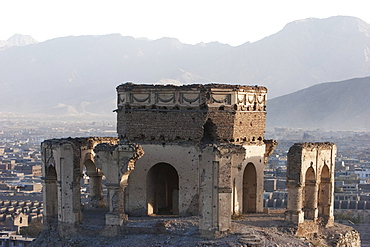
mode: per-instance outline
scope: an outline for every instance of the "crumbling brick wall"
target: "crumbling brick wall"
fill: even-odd
[[[241,112],[239,111],[235,113],[234,132],[234,137],[237,142],[247,141],[248,142],[258,142],[264,139],[264,135],[266,120],[266,111],[246,112]]]
[[[221,84],[174,86],[146,85],[137,85],[126,83],[117,87],[118,99],[118,119],[117,128],[120,139],[135,142],[150,142],[154,143],[167,141],[211,142],[254,143],[261,144],[264,136],[266,115],[265,108],[265,96],[268,90],[263,87],[253,86],[221,85]]]
[[[121,110],[125,112],[118,112],[118,120],[117,127],[121,139],[126,139],[134,142],[139,141],[159,142],[164,141],[200,141],[203,135],[202,127],[205,116],[205,112],[189,112],[185,110],[181,111],[171,111],[167,110],[157,111],[152,110],[140,111],[131,109],[129,110]]]

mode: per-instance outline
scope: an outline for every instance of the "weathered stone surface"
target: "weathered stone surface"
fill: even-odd
[[[287,210],[285,214],[286,220],[298,226],[300,230],[296,233],[303,236],[305,232],[312,234],[318,225],[332,226],[334,222],[334,175],[336,151],[336,147],[333,143],[327,142],[322,143],[297,143],[292,146],[288,152],[287,175],[288,201]]]

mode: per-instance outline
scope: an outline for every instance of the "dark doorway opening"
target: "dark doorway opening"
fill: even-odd
[[[164,163],[160,163],[153,166],[149,171],[147,177],[147,195],[148,211],[148,215],[156,214],[157,215],[178,215],[179,213],[178,205],[179,197],[179,179],[178,174],[175,168],[171,165]]]
[[[216,141],[217,141],[217,134],[216,126],[210,118],[208,118],[208,119],[204,125],[203,126],[203,135],[202,142],[205,143],[212,143]]]
[[[243,213],[255,213],[257,209],[257,180],[256,171],[255,167],[253,163],[248,163],[244,171],[243,178]]]

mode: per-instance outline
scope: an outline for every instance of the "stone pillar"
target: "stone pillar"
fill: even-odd
[[[326,226],[333,226],[334,224],[334,189],[335,185],[334,181],[334,177],[331,177],[329,184],[329,199],[330,197],[328,205],[327,204],[325,210],[327,213],[327,219]]]
[[[229,159],[214,161],[218,158],[212,148],[203,149],[203,154],[201,158],[200,192],[199,196],[200,216],[199,229],[202,235],[202,236],[210,238],[217,238],[229,233],[231,229],[231,221],[232,207],[231,203],[232,197],[231,166]]]
[[[218,226],[220,234],[228,234],[231,230],[231,207],[232,189],[229,187],[220,187],[218,188],[219,208],[219,212],[218,210],[219,218],[219,226]]]
[[[218,189],[217,187],[218,199],[217,203],[218,205],[218,229],[221,234],[228,234],[231,230],[231,225],[232,203],[231,205],[232,199],[232,189],[231,166],[231,162],[233,154],[226,155],[223,161],[218,162],[219,167],[216,175],[218,175],[217,180],[218,178]],[[226,158],[227,156],[231,158]]]
[[[75,164],[74,160],[77,150],[74,150],[74,146],[70,143],[67,143],[60,146],[60,159],[56,163],[60,168],[60,180],[58,180],[58,191],[61,191],[58,195],[58,201],[60,202],[58,211],[59,217],[59,221],[64,223],[71,224],[79,223],[82,220],[81,205],[80,182],[81,176],[79,168],[79,164]]]
[[[112,145],[108,143],[103,143],[96,146],[94,150],[96,154],[95,158],[95,162],[98,168],[105,174],[107,183],[108,195],[109,213],[106,214],[106,226],[119,226],[124,224],[127,219],[124,208],[124,191],[127,186],[129,174],[134,170],[136,160],[140,158],[144,155],[144,151],[140,145],[132,144],[124,144]]]
[[[322,178],[320,188],[325,191],[320,191],[321,195],[324,199],[319,201],[318,207],[319,207],[320,212],[320,217],[322,217],[326,226],[330,226],[334,224],[334,217],[333,213],[334,209],[334,203],[333,198],[334,200],[333,188],[332,184],[334,184],[334,182],[330,181],[333,179],[326,178]]]
[[[334,193],[335,183],[334,179],[335,161],[336,157],[337,149],[336,145],[333,144],[331,148],[330,163],[329,161],[330,166],[330,170],[329,168],[330,173],[330,177],[328,182],[329,184],[329,202],[327,206],[327,211],[328,215],[327,217],[327,221],[326,225],[329,226],[335,225],[334,224]]]
[[[200,192],[199,196],[200,216],[199,229],[202,235],[202,236],[212,238],[216,236],[219,230],[218,225],[219,220],[218,207],[219,207],[218,202],[219,201],[218,194],[218,162],[213,161],[209,160],[205,160],[206,159],[205,155],[201,158],[205,161],[202,161],[202,168],[200,186],[199,192]],[[211,156],[206,158],[212,158]]]
[[[120,186],[119,184],[107,184],[108,193],[109,207],[109,211],[106,215],[106,225],[117,226],[123,225],[126,220],[127,220],[127,216],[124,212],[124,191]]]
[[[99,172],[95,172],[91,173],[91,172],[86,174],[89,176],[90,196],[90,202],[93,207],[97,208],[106,206],[106,202],[105,204],[102,188],[102,174]]]
[[[294,182],[287,182],[288,193],[288,197],[287,210],[285,213],[285,220],[294,224],[297,225],[304,222],[304,213],[302,210],[302,208],[303,190],[301,185]]]
[[[44,202],[43,217],[43,221],[47,228],[57,224],[58,210],[58,200],[57,189],[56,178],[44,178],[43,181],[43,198]]]
[[[81,178],[79,148],[72,142],[68,141],[60,145],[58,152],[59,156],[56,162],[57,171],[60,171],[57,182],[58,188],[58,231],[61,236],[70,236],[75,234],[77,225],[82,221],[83,215],[81,209],[81,203],[80,182]]]

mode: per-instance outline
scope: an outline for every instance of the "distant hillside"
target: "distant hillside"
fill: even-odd
[[[325,19],[317,19],[311,18],[292,22],[288,24],[279,32],[254,43],[247,43],[235,49],[224,57],[206,67],[214,76],[224,81],[229,80],[234,83],[257,84],[267,86],[269,90],[269,98],[284,95],[323,82],[344,80],[359,77],[370,76],[370,25],[357,18],[338,16]],[[209,78],[211,74],[206,74]]]
[[[253,43],[248,43],[235,47],[215,42],[211,43],[192,45],[184,44],[173,38],[165,38],[154,40],[136,39],[115,34],[102,36],[84,36],[59,38],[39,43],[30,41],[30,45],[9,47],[0,51],[0,112],[38,113],[74,115],[78,114],[87,115],[95,113],[111,113],[115,108],[116,95],[114,87],[129,80],[138,83],[162,83],[181,84],[214,82],[236,84],[263,85],[269,88],[268,98],[286,94],[326,81],[335,81],[370,75],[370,25],[357,18],[344,16],[325,19],[309,19],[297,21],[288,24],[280,32]],[[12,44],[25,44],[14,36]]]
[[[322,128],[336,130],[370,130],[370,76],[363,78],[359,78],[337,82],[324,83],[307,88],[294,93],[268,100],[267,105],[267,128],[281,127],[300,128],[311,129]]]

